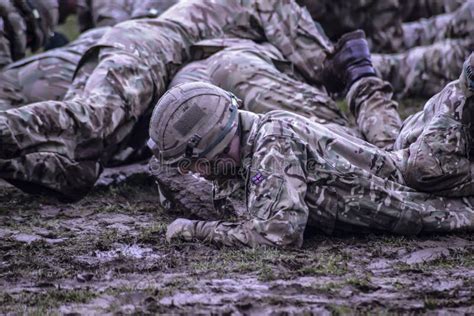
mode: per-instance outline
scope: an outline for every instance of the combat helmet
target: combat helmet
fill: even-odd
[[[230,143],[238,128],[238,102],[236,97],[231,93],[209,83],[196,82],[177,85],[165,93],[158,102],[151,117],[148,145],[162,165],[172,165],[185,158],[192,159],[206,158],[210,160],[223,151]]]

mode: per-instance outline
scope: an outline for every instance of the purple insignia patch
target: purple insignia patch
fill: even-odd
[[[256,185],[257,185],[263,181],[264,180],[264,176],[259,172],[257,172],[257,174],[251,178],[252,183]]]

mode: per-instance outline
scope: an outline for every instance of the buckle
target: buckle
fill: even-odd
[[[193,155],[194,148],[198,145],[202,138],[198,134],[194,134],[189,140],[186,147],[185,152],[185,156],[186,158],[190,158],[194,156]]]

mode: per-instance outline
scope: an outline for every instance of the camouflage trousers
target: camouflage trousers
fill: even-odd
[[[318,123],[330,125],[354,136],[364,138],[371,143],[382,148],[394,143],[401,125],[401,120],[397,111],[397,104],[393,102],[379,102],[365,103],[356,109],[355,113],[357,128],[354,128],[350,121],[341,111],[327,93],[324,87],[305,83],[301,75],[288,63],[277,49],[268,43],[260,45],[248,40],[227,40],[208,41],[197,43],[193,48],[198,55],[202,51],[223,49],[208,58],[200,61],[193,62],[183,67],[175,76],[169,87],[191,81],[202,81],[211,83],[233,93],[243,101],[242,109],[256,113],[264,113],[274,110],[285,110],[305,116]],[[383,87],[377,92],[379,97],[386,100],[391,98],[392,92],[389,83],[384,83]]]
[[[101,38],[108,29],[108,27],[91,30],[83,34],[76,40],[63,47],[46,52],[40,53],[28,58],[23,59],[7,66],[0,71],[0,111],[22,106],[28,104],[41,101],[52,100],[62,100],[71,84],[76,67],[82,55]]]
[[[326,34],[334,41],[345,33],[360,29],[364,30],[370,43],[373,52],[386,53],[397,53],[416,46],[433,44],[436,40],[454,37],[453,34],[449,34],[442,29],[450,19],[457,24],[459,29],[465,28],[464,24],[456,22],[461,21],[460,17],[447,14],[457,10],[467,1],[463,0],[416,0],[410,1],[388,0],[384,1],[372,0],[335,1],[327,0],[297,0],[302,6],[306,6],[314,20],[320,23]],[[414,21],[409,23],[403,23],[407,21]],[[466,31],[463,36],[467,35]]]
[[[462,66],[465,59],[474,49],[474,38],[466,39],[454,39],[446,40],[427,46],[418,47],[411,49],[406,52],[397,54],[376,54],[372,55],[372,62],[378,74],[378,76],[391,83],[396,94],[396,98],[415,97],[422,97],[427,98],[439,92],[447,84],[457,78],[462,69]]]
[[[451,0],[387,1],[349,1],[338,3],[331,1],[312,1],[298,0],[301,4],[307,6],[313,18],[321,24],[324,30],[332,40],[336,40],[344,33],[360,28],[365,30],[373,52],[384,53],[373,55],[373,63],[380,77],[392,84],[397,98],[412,97],[419,97],[428,98],[437,93],[447,84],[457,78],[464,60],[474,49],[474,0],[460,1]],[[417,19],[426,18],[407,23],[401,23],[406,19]]]
[[[391,27],[378,27],[371,38],[373,42],[374,50],[381,53],[401,53],[409,49],[421,46],[425,46],[449,39],[472,39],[471,35],[474,28],[474,0],[458,1],[448,1],[444,0],[443,3],[434,4],[434,8],[430,8],[429,1],[426,3],[411,3],[400,7],[399,18],[413,18],[426,17],[421,19],[406,23],[396,22],[401,20],[396,18]],[[404,12],[411,4],[413,6],[411,14]],[[404,14],[409,14],[410,16],[404,17]],[[382,19],[386,16],[381,14]]]
[[[474,133],[471,122],[474,117],[473,107],[474,103],[473,92],[470,92],[461,80],[456,80],[447,85],[440,93],[432,97],[425,105],[423,110],[407,118],[404,122],[391,151],[387,152],[403,175],[405,185],[421,192],[428,192],[441,196],[460,197],[474,195],[474,180],[471,175],[474,168],[474,164],[471,163],[472,137]],[[355,83],[349,92],[347,98],[351,105],[359,106],[366,102],[373,103],[371,94],[379,89],[382,82],[379,78],[366,78]]]
[[[462,6],[453,12],[437,16],[420,21],[403,24],[403,36],[397,50],[403,52],[396,54],[373,55],[373,63],[380,76],[391,83],[398,97],[430,97],[438,92],[451,81],[455,80],[461,71],[464,60],[474,49],[474,0],[468,0]]]
[[[461,6],[452,12],[437,15],[424,19],[408,23],[403,23],[402,28],[402,40],[399,48],[397,52],[416,47],[429,45],[448,39],[472,39],[472,33],[474,30],[474,0],[466,0]]]

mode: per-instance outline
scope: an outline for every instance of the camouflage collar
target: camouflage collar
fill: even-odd
[[[256,114],[251,112],[240,110],[239,112],[239,116],[241,127],[241,145],[240,152],[242,164],[242,168],[246,169],[250,163],[252,157],[254,140],[258,129],[258,121],[261,119],[262,115]]]

